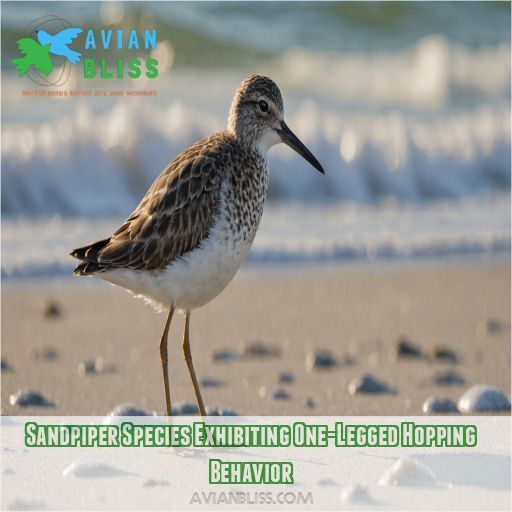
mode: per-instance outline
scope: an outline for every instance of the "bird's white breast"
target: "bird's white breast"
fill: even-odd
[[[168,265],[164,270],[151,272],[126,269],[115,269],[98,275],[109,282],[126,288],[136,295],[146,299],[161,310],[173,306],[178,309],[188,311],[206,304],[219,294],[230,282],[240,267],[250,249],[260,220],[254,225],[244,226],[246,236],[241,236],[240,231],[234,231],[224,204],[227,199],[224,195],[219,209],[219,213],[206,239],[195,249]]]

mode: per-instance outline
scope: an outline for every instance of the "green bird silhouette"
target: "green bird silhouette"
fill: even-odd
[[[51,45],[49,44],[43,46],[31,38],[24,38],[17,40],[17,42],[20,53],[25,56],[11,61],[15,66],[21,78],[32,65],[46,76],[50,75],[53,69],[53,65],[49,55]]]

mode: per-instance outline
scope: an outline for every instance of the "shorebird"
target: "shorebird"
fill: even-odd
[[[228,285],[244,260],[254,240],[263,211],[269,178],[267,154],[270,147],[281,142],[291,147],[324,175],[322,165],[287,126],[283,117],[283,101],[279,88],[270,78],[253,74],[243,81],[236,92],[230,109],[227,129],[199,141],[183,151],[160,174],[135,210],[111,236],[72,251],[70,255],[82,261],[73,272],[78,276],[95,275],[153,303],[157,308],[168,312],[160,343],[160,350],[167,415],[172,414],[169,386],[167,343],[170,324],[175,310],[184,313],[183,353],[191,378],[200,415],[206,414],[191,356],[189,333],[191,311],[208,303]]]

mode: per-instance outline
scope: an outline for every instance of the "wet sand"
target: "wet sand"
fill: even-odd
[[[233,409],[238,415],[422,415],[422,405],[428,396],[457,400],[472,384],[490,384],[510,396],[510,265],[445,265],[426,263],[399,267],[341,267],[318,272],[242,273],[215,301],[192,314],[191,346],[198,379],[216,380],[219,386],[201,386],[206,406]],[[43,286],[15,287],[4,284],[2,295],[2,359],[9,367],[2,370],[2,410],[4,414],[105,415],[119,404],[128,403],[162,414],[165,407],[158,345],[165,317],[123,290],[100,282],[97,286],[77,280],[67,287],[47,289]],[[193,392],[181,350],[182,316],[176,315],[171,326],[170,351],[171,396],[174,403],[193,402]],[[56,407],[21,407],[9,404],[9,396],[22,388],[40,392]],[[392,393],[350,394],[349,383],[367,373],[391,387]],[[330,368],[307,368],[308,354],[327,349],[338,364]],[[397,343],[404,336],[421,355],[397,356]],[[271,354],[243,355],[248,345],[260,340]],[[448,372],[455,372],[455,384],[442,386],[434,381]],[[103,360],[95,374],[80,364],[98,358]],[[214,353],[227,350],[235,355],[234,360],[214,360]],[[280,372],[292,373],[292,382],[279,383]],[[276,390],[284,390],[284,399],[273,398]],[[58,310],[44,314],[53,300]]]

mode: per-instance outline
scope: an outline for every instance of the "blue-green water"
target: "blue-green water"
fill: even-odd
[[[287,147],[272,148],[268,157],[271,173],[269,206],[251,257],[255,263],[384,259],[503,252],[510,248],[510,3],[504,2],[132,2],[118,3],[78,2],[2,2],[2,152],[3,276],[36,276],[70,271],[65,255],[71,246],[104,235],[130,213],[162,168],[181,150],[202,136],[224,129],[231,98],[242,78],[255,71],[270,75],[282,89],[287,122],[325,166],[326,176],[321,178]],[[54,13],[84,28],[158,27],[159,57],[168,63],[157,80],[85,81],[75,65],[67,88],[155,88],[158,94],[151,98],[25,98],[19,92],[31,83],[16,76],[9,61],[16,52],[15,41],[34,18]]]
[[[155,22],[161,34],[172,39],[174,29],[177,38],[186,42],[186,36],[190,37],[189,46],[193,46],[196,37],[194,52],[214,53],[216,43],[241,45],[242,49],[275,56],[292,47],[300,47],[316,51],[349,52],[369,52],[404,48],[414,44],[427,35],[436,34],[443,36],[451,43],[457,43],[473,48],[508,42],[510,37],[510,4],[505,2],[239,2],[144,2],[122,2],[123,19],[117,25],[130,27]],[[2,29],[21,30],[33,19],[49,14],[56,14],[81,26],[103,25],[118,16],[100,2],[2,2]],[[197,40],[206,44],[197,46]],[[189,54],[191,49],[184,48]]]

